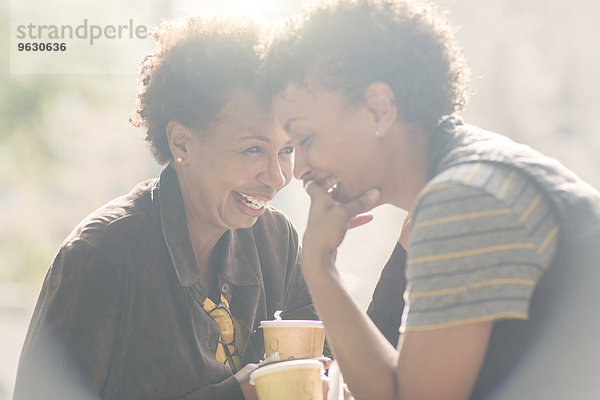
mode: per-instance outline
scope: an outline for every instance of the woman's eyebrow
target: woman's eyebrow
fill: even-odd
[[[247,135],[249,136],[244,136],[240,139],[243,141],[248,140],[259,140],[267,143],[271,143],[271,142],[270,138],[264,136],[256,135]]]
[[[302,119],[304,118],[297,117],[293,117],[289,119],[288,119],[284,125],[284,129],[287,133],[288,132],[291,130],[291,124],[298,120]]]
[[[267,137],[258,135],[249,135],[241,138],[241,141],[252,140],[259,140],[269,144],[271,143],[271,139]],[[290,138],[285,144],[286,146],[292,144],[293,142]]]

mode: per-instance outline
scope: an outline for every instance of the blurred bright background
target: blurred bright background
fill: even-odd
[[[10,398],[20,351],[31,314],[47,268],[65,236],[87,214],[116,196],[127,193],[137,182],[157,176],[160,168],[153,160],[143,140],[143,132],[128,125],[128,118],[135,94],[138,65],[133,61],[117,74],[64,73],[60,74],[24,74],[10,69],[10,33],[12,4],[4,0],[0,9],[0,164],[0,367],[0,400]],[[437,2],[459,29],[458,37],[473,71],[473,95],[466,113],[466,121],[504,134],[559,159],[595,187],[600,187],[600,75],[600,26],[597,22],[600,4],[592,0],[456,0]],[[388,206],[375,209],[375,222],[350,232],[338,254],[338,265],[347,284],[361,304],[366,308],[378,276],[396,241],[404,213]],[[183,16],[205,10],[252,15],[269,19],[290,15],[300,9],[303,0],[148,0],[143,2],[148,9],[140,10],[152,23],[174,16]],[[304,229],[309,200],[295,181],[279,195],[274,204],[292,217],[300,232]],[[109,18],[117,12],[109,6],[99,11]],[[114,52],[114,63],[122,61],[123,54]],[[36,7],[41,3],[30,0],[18,0]],[[52,2],[53,7],[63,7],[62,0]],[[150,38],[139,47],[151,48]]]

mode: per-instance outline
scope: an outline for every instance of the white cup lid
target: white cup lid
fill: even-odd
[[[255,385],[254,380],[259,377],[263,375],[269,374],[275,372],[298,369],[318,369],[320,373],[324,373],[324,367],[322,362],[318,360],[314,359],[297,359],[299,360],[294,360],[278,362],[265,365],[256,369],[251,373],[250,378],[250,384]]]
[[[322,321],[314,320],[271,320],[267,321],[260,321],[260,328],[288,327],[298,327],[319,328],[323,328],[323,324]]]

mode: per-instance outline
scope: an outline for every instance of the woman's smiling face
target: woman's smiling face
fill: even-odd
[[[335,200],[344,201],[354,198],[372,187],[377,187],[380,171],[376,170],[381,163],[377,163],[379,148],[378,138],[374,133],[378,127],[371,112],[363,105],[350,105],[341,93],[314,88],[308,85],[294,85],[290,84],[285,92],[276,97],[273,103],[273,110],[279,121],[291,138],[296,148],[296,162],[294,170],[295,177],[304,181],[312,180],[329,189]]]
[[[170,135],[171,150],[175,159],[180,156],[184,161],[176,166],[188,215],[195,221],[222,230],[251,227],[264,211],[266,206],[276,193],[291,181],[294,159],[294,149],[290,140],[273,115],[248,92],[240,90],[235,92],[228,103],[221,111],[218,119],[199,134],[177,124]],[[178,131],[185,143],[185,147],[177,141]]]

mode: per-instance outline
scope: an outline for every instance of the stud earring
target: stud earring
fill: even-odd
[[[176,160],[178,163],[182,163],[183,162],[183,158],[181,157],[177,157]]]
[[[381,126],[379,126],[375,132],[375,136],[377,137],[381,137],[383,134],[384,128]]]

